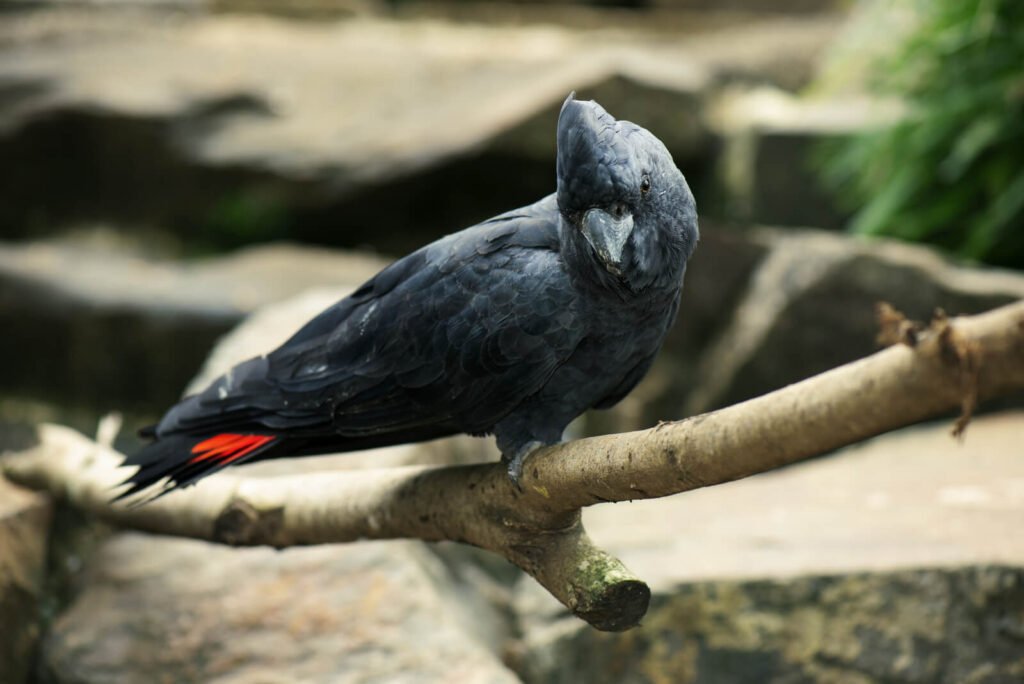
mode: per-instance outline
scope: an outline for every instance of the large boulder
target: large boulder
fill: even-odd
[[[235,549],[194,541],[122,533],[106,544],[90,564],[88,583],[70,608],[55,621],[43,648],[44,668],[55,683],[80,683],[165,681],[233,684],[277,682],[400,681],[517,682],[517,677],[502,664],[499,653],[509,628],[502,614],[483,598],[477,582],[489,582],[479,572],[472,576],[456,574],[421,543],[401,541],[275,550],[263,548]]]
[[[46,497],[17,487],[0,477],[0,670],[2,681],[18,684],[27,680],[32,664],[39,632],[44,571],[51,514],[51,507]]]
[[[174,681],[350,681],[390,681],[399,673],[416,672],[417,681],[447,681],[448,675],[471,681],[517,681],[501,664],[502,650],[509,638],[509,586],[515,575],[506,563],[454,545],[401,542],[323,546],[315,548],[235,550],[225,546],[137,534],[115,534],[75,511],[55,522],[47,581],[43,583],[48,517],[35,530],[9,525],[8,507],[17,512],[26,498],[46,502],[43,496],[6,488],[0,482],[0,617],[0,631],[12,653],[0,648],[4,675],[27,671],[36,656],[37,615],[46,614],[47,638],[33,670],[47,682]],[[267,478],[341,468],[394,466],[412,462],[449,462],[458,450],[407,446],[366,452],[354,457],[283,460],[243,467],[247,477]],[[50,426],[45,439],[34,438],[34,430],[16,431],[20,439],[4,439],[3,453],[45,448],[57,456],[62,449],[91,451],[96,443],[71,430]]]
[[[85,219],[170,227],[196,242],[231,244],[255,237],[297,239],[350,246],[370,244],[395,253],[553,191],[553,156],[538,160],[527,140],[522,149],[501,145],[490,154],[481,154],[495,137],[560,103],[568,93],[617,76],[617,52],[576,32],[552,27],[492,27],[423,22],[391,22],[369,17],[305,24],[252,15],[154,12],[56,10],[14,17],[0,26],[0,81],[12,95],[0,101],[0,156],[7,160],[0,181],[7,190],[0,205],[0,222],[20,232]],[[665,88],[648,89],[642,79],[630,91],[634,101],[656,102]],[[546,149],[553,148],[555,118],[546,118]],[[56,178],[63,179],[59,196],[50,191]],[[48,152],[55,143],[66,147],[59,156]]]
[[[823,459],[730,484],[655,501],[598,506],[585,511],[585,522],[596,542],[615,553],[650,583],[656,595],[643,626],[626,634],[601,634],[572,617],[531,579],[522,577],[512,598],[505,587],[510,578],[479,558],[443,544],[436,555],[418,542],[379,542],[289,550],[241,549],[134,534],[119,534],[90,559],[77,599],[54,623],[43,648],[43,671],[55,682],[147,681],[159,673],[173,681],[385,681],[400,674],[422,680],[515,681],[513,672],[527,681],[650,680],[761,682],[765,677],[815,682],[891,680],[905,682],[1013,681],[1020,676],[1019,642],[1024,601],[1024,550],[1016,530],[1024,504],[1024,465],[1018,447],[1024,412],[981,417],[969,427],[965,445],[949,436],[948,425],[909,429]]]

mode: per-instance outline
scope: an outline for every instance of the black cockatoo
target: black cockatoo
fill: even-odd
[[[226,466],[261,459],[351,451],[431,439],[459,433],[494,434],[513,481],[518,481],[525,457],[537,447],[559,442],[568,423],[588,409],[612,407],[644,377],[676,316],[686,266],[698,240],[697,210],[690,189],[664,145],[648,131],[628,121],[617,121],[595,102],[576,101],[571,94],[561,109],[557,126],[557,193],[438,240],[391,264],[351,294],[312,319],[277,350],[237,365],[205,389],[173,406],[157,425],[143,432],[154,440],[124,462],[139,468],[127,481],[126,497],[166,479],[161,493],[190,484]]]

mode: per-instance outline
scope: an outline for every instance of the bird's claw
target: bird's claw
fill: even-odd
[[[511,482],[521,494],[524,491],[521,482],[525,461],[532,453],[544,446],[541,442],[533,441],[528,443],[515,452],[511,458],[506,459],[507,473]]]
[[[507,472],[509,479],[514,487],[522,494],[524,491],[520,479],[522,475],[522,462],[520,461],[512,460],[507,463]]]

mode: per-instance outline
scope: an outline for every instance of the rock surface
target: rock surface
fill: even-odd
[[[137,412],[161,410],[178,397],[187,379],[193,376],[216,341],[253,309],[315,286],[355,287],[387,263],[369,256],[284,245],[257,246],[222,258],[184,262],[156,262],[125,253],[86,250],[73,244],[32,243],[0,246],[0,329],[0,353],[23,361],[0,368],[0,387],[5,394],[19,394],[59,400],[64,405],[89,405],[100,411],[129,408]]]
[[[501,211],[538,199],[553,190],[555,114],[569,91],[600,99],[615,115],[650,127],[665,141],[686,173],[700,173],[709,147],[700,113],[702,95],[720,80],[805,81],[840,22],[833,18],[766,20],[686,36],[604,29],[587,31],[549,26],[485,26],[426,21],[396,22],[367,17],[304,23],[250,15],[108,9],[54,9],[13,15],[0,25],[0,156],[9,162],[0,169],[0,223],[18,235],[85,220],[174,228],[190,241],[233,245],[244,239],[280,237],[351,246],[370,244],[396,254]]]
[[[265,548],[233,549],[199,542],[122,534],[108,542],[90,564],[90,582],[68,611],[55,622],[44,646],[44,664],[54,681],[81,684],[107,682],[202,682],[207,684],[293,682],[432,682],[437,681],[518,682],[495,654],[506,636],[504,618],[466,584],[474,578],[458,577],[421,543],[396,541],[273,551]]]
[[[837,204],[836,198],[821,182],[818,158],[822,143],[853,135],[869,126],[892,120],[899,110],[895,104],[876,101],[859,94],[815,98],[797,97],[777,88],[763,86],[755,89],[732,88],[716,99],[708,118],[722,149],[716,160],[716,196],[710,204],[714,211],[736,221],[769,225],[839,229],[844,228],[848,216]]]
[[[687,404],[688,416],[751,398],[878,351],[875,307],[878,302],[888,302],[914,320],[928,321],[938,307],[951,316],[978,313],[1024,298],[1024,276],[1010,271],[971,269],[950,263],[928,248],[888,241],[867,242],[821,232],[772,232],[764,235],[771,244],[771,253],[760,262],[729,324],[700,358],[694,392]]]
[[[612,552],[652,585],[655,597],[642,627],[621,635],[602,635],[565,618],[562,608],[527,580],[521,583],[516,605],[523,622],[524,639],[515,662],[526,681],[567,682],[594,677],[627,682],[872,682],[1012,682],[1024,676],[1024,540],[1019,529],[1024,506],[1023,412],[1010,412],[976,419],[961,444],[949,436],[949,424],[906,429],[841,451],[832,456],[733,483],[665,499],[593,507],[584,512],[584,521],[596,543]]]
[[[422,681],[515,682],[519,679],[500,662],[510,634],[508,576],[514,577],[506,563],[451,544],[430,546],[410,540],[284,550],[235,549],[199,542],[121,533],[90,555],[78,597],[51,627],[42,655],[42,669],[53,682],[163,681],[217,683]],[[192,386],[201,386],[235,362],[270,349],[350,288],[318,288],[258,310],[220,340]],[[317,458],[270,461],[244,466],[233,473],[257,478],[340,469],[470,461],[493,456],[485,441],[465,438]]]
[[[584,681],[760,684],[798,682],[829,684],[868,684],[875,682],[914,684],[1012,683],[1024,680],[1024,659],[1020,656],[1024,634],[1024,569],[1003,567],[973,567],[744,582],[703,582],[681,586],[673,593],[656,596],[643,626],[621,635],[549,626],[527,637],[523,681],[567,684]]]
[[[17,487],[0,477],[0,676],[3,681],[18,684],[26,680],[31,668],[39,631],[40,607],[51,507],[46,497]]]

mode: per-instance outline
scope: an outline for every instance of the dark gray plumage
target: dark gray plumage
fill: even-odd
[[[277,350],[238,365],[203,392],[179,402],[149,433],[156,440],[125,462],[140,467],[126,496],[168,477],[167,489],[187,485],[227,465],[255,459],[345,451],[423,440],[457,433],[494,434],[513,480],[518,480],[525,456],[537,446],[559,442],[568,423],[591,407],[608,408],[625,396],[647,372],[676,314],[685,268],[698,240],[697,214],[691,192],[664,145],[645,129],[611,117],[598,104],[570,99],[562,106],[557,129],[557,194],[436,241],[392,264],[353,293],[316,317]]]

